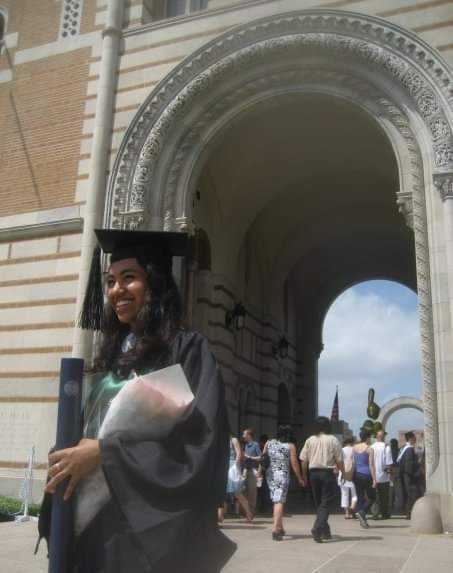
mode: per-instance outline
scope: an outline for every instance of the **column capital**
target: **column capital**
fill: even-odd
[[[447,199],[453,199],[453,172],[446,172],[448,173],[434,174],[434,184],[440,194],[443,201]]]
[[[403,215],[407,226],[413,230],[414,226],[413,219],[413,205],[412,192],[403,191],[399,191],[396,193],[397,197],[397,204],[399,212]]]

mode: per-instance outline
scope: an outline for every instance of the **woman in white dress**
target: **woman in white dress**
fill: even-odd
[[[227,490],[226,492],[228,496],[233,496],[242,509],[246,517],[246,522],[251,522],[253,518],[247,499],[243,493],[244,487],[244,480],[242,476],[242,471],[241,467],[243,458],[243,454],[238,440],[236,437],[230,436],[230,443],[229,464]],[[223,523],[227,504],[225,503],[218,510],[218,523]]]
[[[352,519],[355,508],[357,504],[357,494],[355,485],[353,481],[354,471],[354,452],[353,448],[354,442],[353,436],[344,440],[342,449],[343,453],[344,466],[345,470],[343,475],[340,471],[337,479],[341,490],[341,506],[345,512],[345,519]]]

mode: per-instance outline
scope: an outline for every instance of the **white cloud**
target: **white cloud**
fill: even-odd
[[[402,306],[396,302],[396,298],[380,293],[378,286],[373,292],[362,293],[353,288],[347,291],[336,300],[328,313],[324,326],[324,349],[319,362],[319,413],[330,415],[336,385],[339,385],[340,409],[341,418],[347,420],[356,432],[366,417],[366,409],[368,388],[373,387],[376,391],[376,402],[380,405],[397,396],[404,395],[420,396],[420,361],[418,319],[415,306]]]

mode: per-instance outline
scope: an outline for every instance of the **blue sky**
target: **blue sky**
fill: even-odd
[[[367,393],[371,386],[377,391],[375,401],[380,405],[400,395],[421,396],[421,378],[417,305],[417,296],[407,288],[394,282],[378,280],[362,283],[351,288],[338,297],[329,310],[324,324],[323,335],[324,349],[319,360],[319,413],[330,416],[336,386],[339,386],[340,417],[348,422],[356,433],[366,417]],[[398,411],[390,418],[387,428],[390,437],[396,436],[398,429],[417,429],[423,426],[423,414],[411,409]]]

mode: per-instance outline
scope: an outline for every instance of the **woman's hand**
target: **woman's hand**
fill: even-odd
[[[302,476],[298,476],[298,483],[301,488],[304,488],[306,485],[304,478]]]
[[[51,478],[45,488],[45,492],[53,494],[56,490],[56,486],[66,479],[70,478],[64,494],[64,501],[68,500],[72,495],[79,481],[99,466],[101,461],[100,452],[99,441],[90,439],[82,439],[76,447],[55,451],[49,455],[49,477]]]

